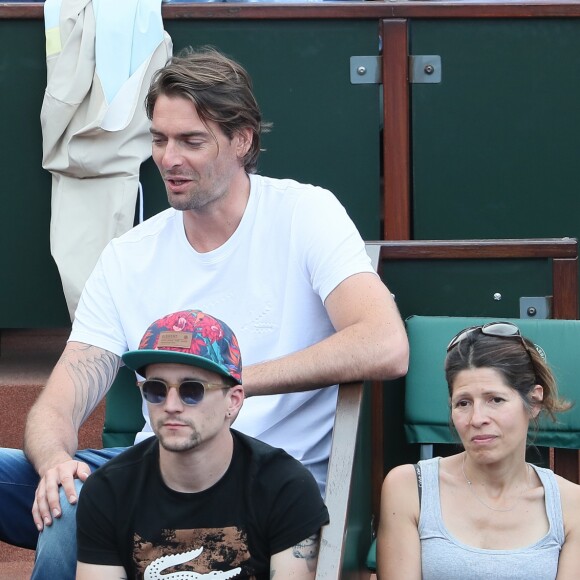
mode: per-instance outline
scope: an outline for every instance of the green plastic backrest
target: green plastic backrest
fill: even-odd
[[[145,423],[142,413],[142,399],[139,389],[136,385],[136,374],[125,367],[121,367],[106,397],[105,415],[102,439],[103,447],[125,447],[133,445],[136,433],[140,431]]]
[[[463,317],[411,316],[405,321],[410,344],[410,358],[409,371],[405,380],[405,431],[409,443],[456,443],[457,439],[452,434],[449,427],[448,391],[444,373],[444,363],[447,345],[453,336],[463,328],[497,320],[497,318]],[[555,375],[561,396],[573,402],[577,402],[580,391],[580,358],[578,350],[580,343],[580,320],[556,320],[506,319],[518,326],[523,334],[544,350],[547,361]],[[538,446],[575,449],[580,448],[580,405],[576,404],[571,410],[559,415],[557,423],[552,423],[549,418],[542,418],[538,432],[532,435],[533,443]]]
[[[366,564],[368,569],[374,571],[376,570],[376,538],[372,543],[367,556]]]

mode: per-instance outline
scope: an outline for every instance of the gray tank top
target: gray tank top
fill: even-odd
[[[439,457],[419,462],[422,479],[422,489],[419,530],[421,544],[422,580],[476,580],[480,579],[523,580],[552,580],[556,578],[560,551],[565,539],[559,490],[553,472],[548,469],[533,466],[541,481],[545,491],[545,504],[549,525],[549,531],[545,536],[533,544],[525,547],[509,550],[487,550],[465,545],[452,536],[445,526],[442,519],[439,489]]]

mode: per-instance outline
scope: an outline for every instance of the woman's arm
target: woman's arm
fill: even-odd
[[[397,467],[389,472],[382,486],[380,518],[377,541],[377,573],[379,580],[421,580],[421,554],[418,530],[419,508],[419,500],[416,475],[414,467],[410,464]]]
[[[565,531],[565,542],[561,551],[558,566],[558,572],[556,580],[574,580],[578,578],[579,570],[580,536],[580,486],[556,475],[560,491]]]

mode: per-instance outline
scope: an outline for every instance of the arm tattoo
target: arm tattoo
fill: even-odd
[[[316,564],[319,548],[319,534],[315,534],[311,536],[295,545],[292,549],[293,556],[298,559],[303,559],[307,561],[309,568],[311,563]]]
[[[105,395],[115,377],[120,366],[120,357],[106,350],[89,345],[84,345],[68,353],[68,354],[59,361],[60,365],[64,366],[75,387],[74,421],[77,427],[81,425]]]

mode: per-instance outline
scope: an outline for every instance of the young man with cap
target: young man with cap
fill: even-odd
[[[137,349],[123,354],[124,363],[146,379],[139,384],[156,437],[147,439],[114,458],[89,477],[81,493],[77,512],[78,580],[116,580],[120,578],[195,578],[314,579],[320,529],[329,519],[314,478],[302,464],[284,452],[229,428],[243,404],[242,363],[236,336],[225,323],[196,309],[170,314],[150,325]]]
[[[399,377],[407,371],[408,347],[405,329],[392,296],[372,267],[359,232],[334,194],[317,186],[255,174],[263,123],[247,70],[215,50],[200,50],[176,57],[155,75],[145,103],[151,124],[153,158],[164,180],[170,207],[109,243],[85,286],[67,346],[28,418],[25,435],[25,458],[20,450],[0,450],[0,540],[37,549],[33,580],[74,578],[75,510],[79,487],[90,473],[121,450],[78,450],[78,429],[110,388],[126,351],[135,349],[150,322],[169,312],[192,308],[210,311],[234,327],[245,358],[244,387],[247,400],[236,421],[236,429],[276,447],[281,447],[309,468],[324,491],[336,405],[337,383]],[[144,405],[145,426],[135,442],[153,434]]]

